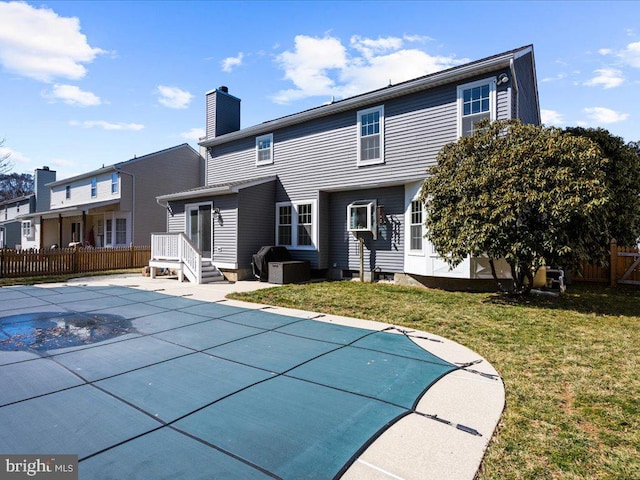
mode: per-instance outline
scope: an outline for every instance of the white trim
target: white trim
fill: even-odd
[[[421,249],[411,249],[412,238],[411,233],[411,228],[413,225],[411,221],[412,219],[412,206],[413,202],[420,201],[419,195],[417,195],[409,202],[406,214],[406,222],[407,228],[406,235],[408,240],[407,243],[407,254],[412,256],[421,257],[425,257],[425,248],[426,238],[424,237],[425,231],[424,224],[426,216],[424,205],[422,203],[421,228],[422,240],[421,245]]]
[[[275,233],[276,245],[281,245],[279,241],[279,208],[282,206],[291,206],[292,208],[291,228],[292,244],[290,245],[281,244],[291,250],[295,250],[318,251],[318,237],[319,233],[317,200],[298,200],[300,201],[280,202],[275,203]],[[298,205],[307,205],[311,203],[312,209],[312,232],[311,237],[312,245],[306,246],[307,245],[299,246],[297,244],[297,229]]]
[[[385,163],[384,138],[384,105],[380,105],[375,107],[357,111],[357,166],[365,166]],[[361,160],[361,120],[362,116],[373,112],[379,112],[380,116],[379,121],[379,132],[380,146],[379,144],[380,153],[379,158],[370,160]]]
[[[237,263],[227,262],[223,262],[213,261],[213,262],[217,268],[232,269],[238,269],[238,265]]]
[[[489,107],[490,121],[495,121],[496,119],[497,101],[496,88],[496,76],[486,78],[457,86],[457,138],[462,138],[463,98],[463,92],[468,89],[488,84],[489,86]]]
[[[257,136],[255,140],[256,145],[255,148],[255,154],[256,166],[274,164],[274,151],[273,132],[265,135]],[[266,151],[266,148],[261,150],[258,148],[261,141],[269,141],[269,160],[260,160],[259,157],[261,151]]]
[[[213,209],[214,209],[212,201],[204,201],[206,202],[189,203],[185,204],[185,224],[184,231],[188,238],[190,238],[190,216],[189,211],[193,209],[198,210],[200,206],[205,205],[209,205],[211,208],[211,243],[210,247],[211,257],[202,257],[208,260],[212,260],[214,255],[214,237],[213,230],[214,226],[213,217]],[[192,242],[194,240],[190,239]]]

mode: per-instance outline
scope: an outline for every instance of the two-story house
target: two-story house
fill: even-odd
[[[78,244],[98,247],[134,245],[149,245],[151,232],[164,231],[166,223],[165,209],[156,202],[156,196],[181,189],[188,189],[202,185],[204,159],[189,144],[182,144],[177,146],[104,167],[69,178],[48,183],[50,202],[46,210],[21,216],[22,222],[31,222],[33,226],[30,239],[23,238],[23,245],[35,248],[56,246],[64,247]]]
[[[359,270],[362,261],[367,272],[415,278],[424,283],[433,278],[472,280],[491,277],[487,259],[471,258],[452,271],[424,237],[424,206],[417,200],[420,187],[442,146],[472,132],[475,124],[482,119],[520,119],[524,122],[540,124],[540,115],[533,47],[527,46],[514,50],[242,129],[240,129],[240,102],[225,86],[206,93],[206,136],[199,144],[206,149],[206,186],[157,198],[167,209],[167,233],[152,240],[158,258],[170,258],[171,234],[186,237],[201,257],[214,263],[231,280],[251,277],[251,258],[263,245],[286,245],[295,260],[308,260],[314,270],[328,273],[333,277],[348,276]],[[505,278],[510,274],[504,266],[498,273]]]
[[[31,220],[19,220],[23,215],[49,209],[50,197],[50,191],[46,184],[56,181],[56,172],[45,166],[34,171],[34,192],[28,195],[14,198],[0,202],[0,248],[32,248],[32,241],[39,226]]]

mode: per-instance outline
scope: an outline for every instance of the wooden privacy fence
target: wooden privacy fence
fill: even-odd
[[[628,284],[640,286],[640,250],[637,246],[631,247],[618,246],[615,239],[611,241],[610,252],[609,266],[600,267],[590,264],[583,264],[583,271],[582,276],[574,275],[572,280],[576,281],[600,283],[604,283],[614,286],[621,284]]]
[[[151,252],[150,246],[131,246],[129,247],[99,248],[72,248],[29,250],[0,249],[0,278],[8,278],[55,275],[75,273],[83,273],[133,268],[140,268],[148,265]]]

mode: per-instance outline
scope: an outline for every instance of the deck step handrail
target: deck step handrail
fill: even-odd
[[[202,257],[201,253],[184,232],[172,232],[170,233],[152,233],[151,238],[151,254],[152,260],[163,260],[178,261],[182,263],[185,267],[184,273],[190,281],[197,284],[201,283]]]

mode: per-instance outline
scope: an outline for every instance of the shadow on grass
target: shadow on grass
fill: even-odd
[[[483,303],[555,310],[572,311],[584,314],[589,314],[615,316],[631,316],[640,317],[640,288],[622,285],[615,288],[596,285],[576,284],[568,286],[566,293],[558,297],[540,296],[533,293],[524,297],[497,293],[488,297]]]

